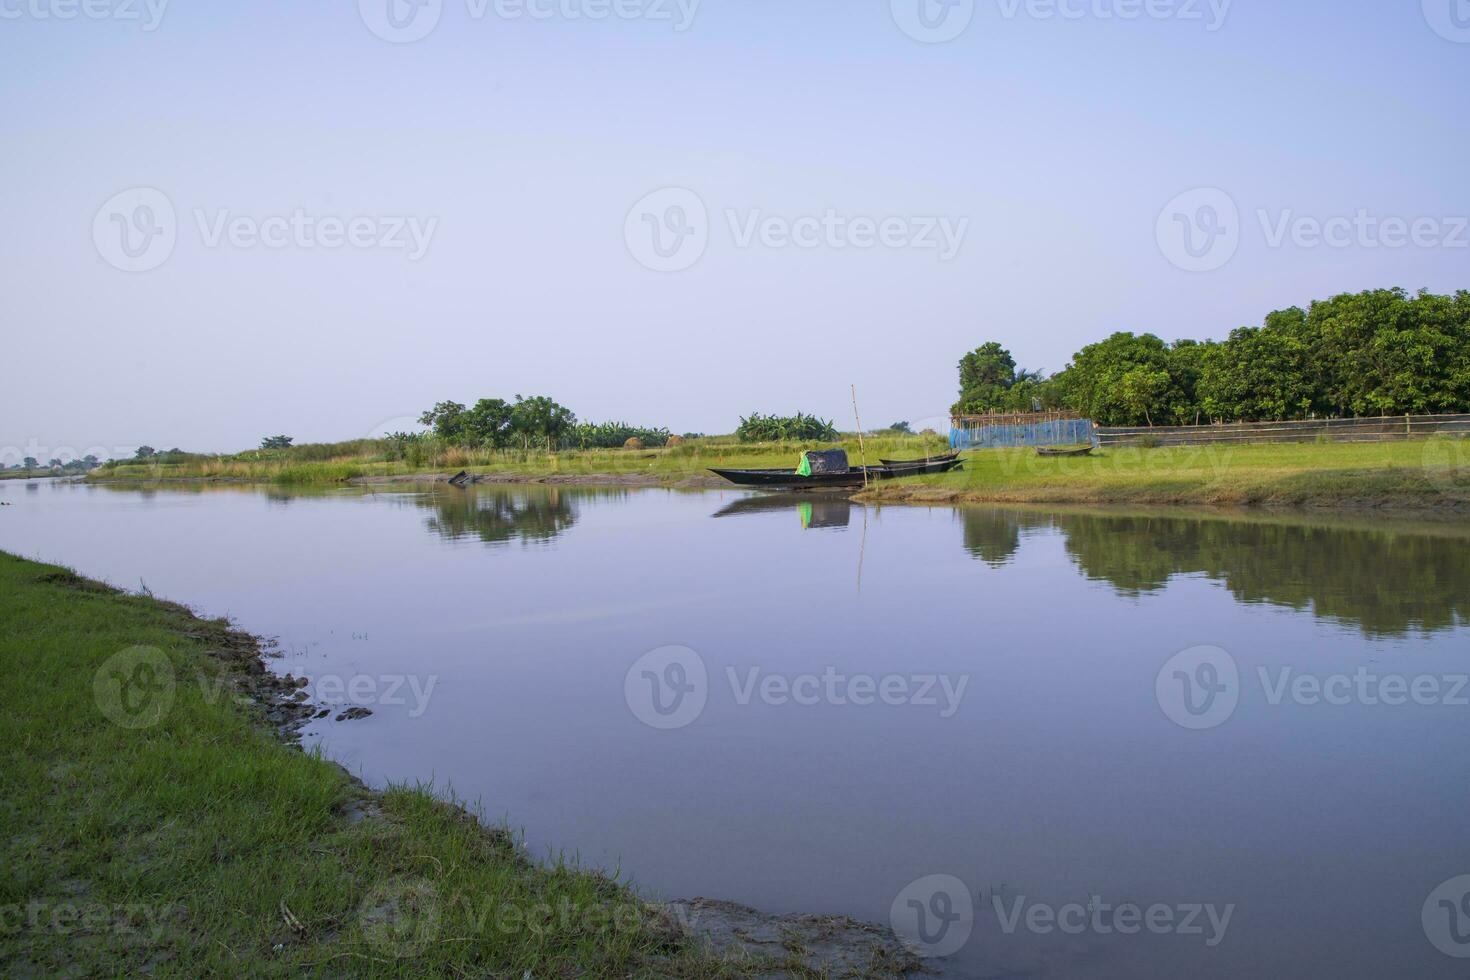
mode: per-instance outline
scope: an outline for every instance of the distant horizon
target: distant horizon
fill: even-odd
[[[1026,368],[1057,372],[1079,348],[1119,330],[1216,341],[1280,308],[1391,285],[1449,295],[1467,284],[1470,134],[1461,122],[1470,75],[1470,39],[1445,0],[1403,5],[1194,3],[892,0],[856,10],[831,0],[799,6],[636,0],[607,11],[539,0],[406,6],[383,0],[320,8],[232,10],[106,1],[77,12],[39,0],[5,14],[0,73],[17,94],[4,120],[7,235],[0,242],[10,374],[0,392],[0,448],[244,447],[282,431],[304,442],[339,441],[400,426],[440,399],[546,393],[586,419],[716,433],[747,412],[811,412],[844,424],[855,383],[865,424],[943,419],[955,397],[957,359],[986,340],[1003,343]]]
[[[168,440],[141,441],[108,447],[94,443],[81,450],[69,445],[49,450],[38,446],[31,448],[12,446],[0,447],[0,467],[10,467],[18,460],[31,455],[43,463],[49,458],[58,458],[65,462],[94,455],[103,461],[130,459],[144,446],[163,452],[176,449],[189,454],[227,456],[258,449],[260,440],[272,435],[290,435],[295,446],[345,443],[360,439],[377,439],[398,432],[432,432],[431,428],[418,420],[419,413],[386,420],[367,433],[336,438],[299,438],[289,432],[262,434],[253,444],[236,449],[191,447],[172,443]],[[910,418],[896,418],[879,425],[866,425],[859,431],[855,418],[852,428],[847,427],[840,416],[825,416],[820,412],[810,413],[829,419],[843,435],[870,434],[881,432],[900,422],[908,422],[915,434],[930,430],[944,435],[954,414],[947,409],[942,414]],[[622,422],[654,428],[666,428],[673,435],[696,433],[703,436],[732,436],[740,420],[751,409],[735,415],[728,429],[695,430],[632,418],[615,417],[592,419],[577,415],[579,422]],[[1214,342],[1224,340],[1226,335],[1197,337],[1159,337],[1171,346],[1179,341]],[[504,397],[493,394],[479,394],[465,397],[447,396],[448,400],[463,401],[467,406],[484,397]],[[793,414],[804,409],[799,406],[792,407],[778,406],[775,412]],[[1422,288],[1415,290],[1404,287],[1377,287],[1385,289],[1402,289],[1411,296],[1427,291]],[[1305,309],[1312,304],[1332,297],[1321,297],[1305,303],[1291,305]],[[1055,371],[1040,369],[1047,376],[1066,368],[1066,363]],[[1343,295],[1350,295],[1368,290],[1355,290]],[[1454,290],[1444,295],[1453,295],[1464,290]],[[1139,331],[1121,330],[1116,332],[1143,333]],[[1094,343],[1106,338],[1099,337],[1087,343]],[[552,393],[551,398],[565,404]],[[566,405],[575,413],[576,406]],[[850,415],[853,407],[850,401],[848,406]],[[1018,364],[1018,368],[1029,368],[1024,364]],[[1260,326],[1256,323],[1239,326]]]

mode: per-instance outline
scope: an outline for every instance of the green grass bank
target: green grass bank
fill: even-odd
[[[1464,509],[1470,501],[1470,440],[1439,437],[1426,440],[1376,443],[1332,443],[1104,449],[1084,458],[1042,458],[1029,448],[969,452],[962,472],[880,484],[864,493],[864,499],[894,503],[1035,503],[1382,508],[1422,511]],[[304,446],[278,453],[245,453],[234,457],[194,458],[180,463],[107,465],[88,479],[124,483],[187,481],[253,482],[303,486],[439,478],[464,470],[484,480],[619,483],[676,486],[728,486],[708,472],[708,467],[794,467],[802,449],[829,447],[797,443],[741,443],[730,437],[707,437],[660,449],[545,452],[448,448],[418,459],[386,459],[382,442],[365,441],[331,446]],[[853,459],[916,458],[946,450],[942,437],[908,436],[845,440],[839,444]]]
[[[62,569],[0,554],[0,649],[8,668],[0,677],[0,820],[7,829],[0,842],[0,974],[8,976],[157,976],[739,977],[776,969],[776,962],[717,959],[675,927],[668,913],[601,873],[529,861],[510,832],[485,825],[423,788],[365,789],[341,768],[282,740],[280,726],[306,709],[292,708],[295,686],[263,669],[255,640],[173,604],[114,590]],[[820,976],[799,966],[777,975]]]
[[[858,499],[902,503],[1008,503],[1303,507],[1352,509],[1381,508],[1410,511],[1461,511],[1470,506],[1470,440],[1436,438],[1422,441],[1100,449],[1088,457],[1046,458],[1029,449],[986,450],[968,454],[964,470],[938,476],[877,484]]]

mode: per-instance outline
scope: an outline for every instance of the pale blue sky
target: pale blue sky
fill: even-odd
[[[1470,213],[1470,7],[1466,0],[1235,0],[1224,13],[1190,1],[1201,17],[1103,18],[1130,0],[1069,0],[1076,19],[1006,0],[976,0],[972,22],[950,42],[925,44],[900,30],[889,2],[700,2],[684,31],[678,4],[623,0],[636,19],[502,18],[473,0],[445,0],[434,30],[411,44],[381,40],[353,2],[168,3],[153,31],[142,0],[111,18],[56,20],[67,0],[0,0],[1,180],[0,305],[8,367],[0,393],[0,446],[245,448],[270,432],[316,441],[364,435],[440,400],[550,393],[586,418],[725,432],[747,411],[815,411],[851,427],[848,384],[857,383],[865,425],[940,417],[954,397],[956,360],[983,340],[1000,340],[1027,366],[1058,370],[1078,347],[1119,329],[1216,338],[1277,308],[1348,290],[1397,285],[1446,291],[1469,286],[1470,244],[1453,219]],[[915,236],[927,217],[968,224],[952,259],[918,247],[742,247],[739,232],[753,216],[790,220],[831,210],[845,218],[900,218]],[[651,272],[624,234],[634,202],[667,186],[692,190],[707,210],[707,248],[687,269]],[[1220,188],[1239,210],[1238,248],[1220,268],[1190,273],[1172,263],[1155,227],[1170,200],[1195,188]],[[308,220],[370,218],[373,243],[406,218],[428,233],[426,249],[214,242],[211,229],[241,216],[252,228],[299,209]],[[175,213],[173,252],[149,271],[121,272],[106,201],[139,186],[161,190]],[[1421,246],[1271,244],[1269,228],[1290,217],[1432,218]]]

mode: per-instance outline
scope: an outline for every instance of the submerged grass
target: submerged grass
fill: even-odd
[[[0,553],[0,651],[8,668],[0,676],[0,863],[0,975],[238,975],[625,976],[712,977],[747,975],[704,956],[626,886],[572,865],[531,863],[507,830],[489,828],[421,786],[369,792],[335,765],[282,742],[262,720],[260,707],[239,695],[242,663],[258,664],[253,640],[172,604],[113,590],[60,569]]]

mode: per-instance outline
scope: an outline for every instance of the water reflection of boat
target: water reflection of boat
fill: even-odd
[[[803,526],[809,528],[846,528],[849,523],[852,506],[847,496],[839,494],[784,495],[753,495],[733,501],[714,513],[713,517],[726,517],[747,514],[795,510],[801,519]]]

